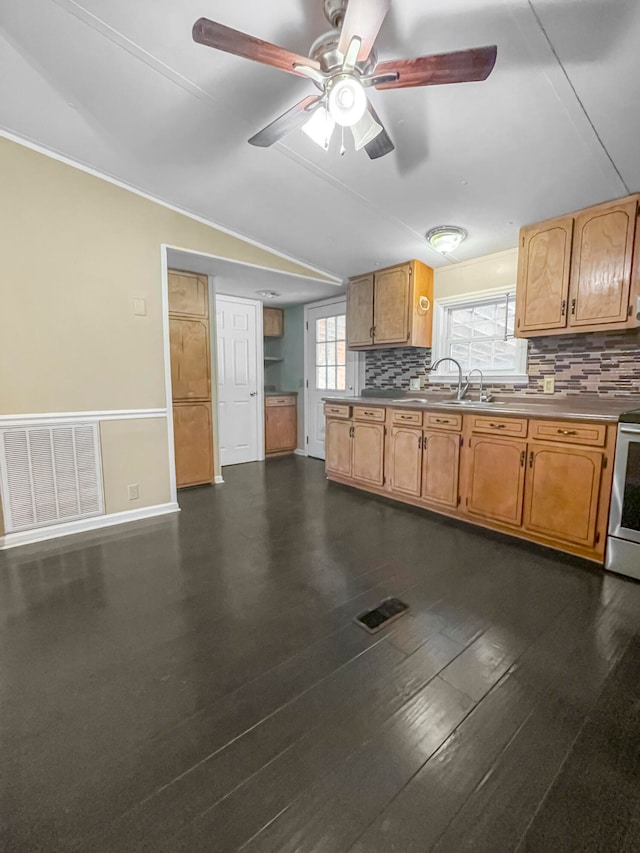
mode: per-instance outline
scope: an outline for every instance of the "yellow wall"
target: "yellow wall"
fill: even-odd
[[[309,274],[310,270],[107,182],[0,137],[0,236],[2,271],[0,278],[0,414],[21,414],[165,408],[163,325],[161,294],[161,243],[290,272]],[[136,506],[154,505],[165,494],[168,471],[166,437],[141,440],[140,431],[157,429],[150,421],[136,428],[102,424],[105,444],[104,477],[110,511],[123,507],[124,485],[138,481],[142,497]],[[133,298],[146,299],[147,316],[133,315]]]
[[[103,468],[103,485],[106,514],[166,503],[170,500],[167,423],[166,417],[131,420],[103,421],[100,425],[100,438]],[[128,496],[128,485],[138,485],[139,499],[130,500]],[[160,460],[165,460],[165,464],[160,464]]]
[[[434,273],[434,299],[456,296],[497,288],[515,286],[516,282],[518,250],[513,249],[489,255],[468,261],[454,264],[436,269]]]

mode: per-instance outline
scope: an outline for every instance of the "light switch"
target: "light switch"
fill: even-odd
[[[128,496],[129,500],[135,500],[139,499],[139,489],[138,484],[132,484],[128,486]]]
[[[133,298],[133,314],[137,316],[146,316],[147,312],[146,300],[143,298]]]

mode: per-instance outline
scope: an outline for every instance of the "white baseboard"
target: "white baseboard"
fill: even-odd
[[[83,519],[29,530],[10,533],[0,536],[0,551],[19,546],[35,543],[73,534],[91,531],[116,525],[181,511],[177,503],[168,503]]]
[[[224,484],[225,481],[224,480],[222,476],[223,475],[216,475],[214,479],[214,483],[217,484]]]
[[[294,452],[295,456],[296,455],[307,457],[307,453],[306,450],[298,448],[296,448]]]

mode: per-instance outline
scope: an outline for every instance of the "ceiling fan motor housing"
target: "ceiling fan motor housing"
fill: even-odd
[[[309,52],[309,57],[320,63],[321,68],[326,74],[343,67],[344,57],[338,50],[338,45],[340,38],[340,29],[334,29],[318,37],[313,43]],[[374,48],[365,62],[358,62],[356,67],[360,73],[364,75],[372,73],[377,63],[377,54]]]

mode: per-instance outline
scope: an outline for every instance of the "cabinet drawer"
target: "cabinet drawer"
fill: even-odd
[[[350,416],[350,405],[332,404],[325,403],[324,408],[325,417],[340,418],[348,419]]]
[[[421,427],[423,423],[423,411],[392,410],[392,423],[400,425],[408,425]]]
[[[428,412],[425,415],[425,427],[432,429],[444,429],[458,431],[462,430],[462,415],[452,415]]]
[[[383,422],[385,419],[386,412],[385,408],[381,408],[358,406],[354,406],[353,413],[354,419],[358,420]]]
[[[471,428],[474,433],[482,433],[499,434],[512,437],[526,437],[528,421],[526,419],[514,418],[479,416],[474,415],[470,417],[471,424]]]
[[[269,396],[265,398],[265,403],[267,407],[278,406],[291,406],[296,405],[296,397],[293,395],[285,395],[281,396]]]
[[[602,424],[586,424],[567,421],[557,421],[541,420],[539,421],[531,421],[531,430],[530,434],[533,439],[540,440],[565,442],[575,444],[583,444],[601,447],[605,445],[606,437],[606,426]]]

